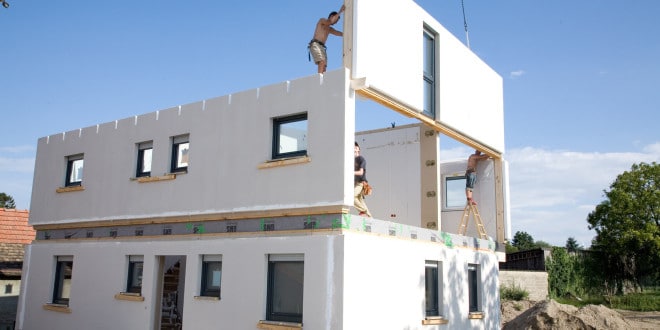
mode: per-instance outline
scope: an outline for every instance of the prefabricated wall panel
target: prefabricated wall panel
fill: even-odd
[[[436,92],[436,120],[470,138],[503,153],[504,149],[503,106],[503,87],[502,78],[430,15],[411,0],[392,1],[370,0],[353,0],[353,14],[347,16],[346,28],[353,44],[347,49],[353,53],[349,61],[352,65],[352,79],[364,79],[367,87],[376,90],[399,103],[405,104],[417,112],[421,112],[423,108],[423,33],[425,28],[435,34],[436,46],[435,58]]]
[[[184,329],[255,329],[257,323],[265,318],[267,298],[267,256],[274,254],[298,254],[303,256],[304,266],[303,301],[303,329],[428,329],[422,323],[425,317],[425,264],[427,260],[441,263],[441,314],[449,323],[451,329],[499,329],[498,264],[494,252],[480,241],[479,248],[468,242],[477,242],[474,238],[449,237],[430,230],[409,228],[390,236],[377,230],[388,227],[386,221],[370,220],[370,232],[366,231],[355,216],[350,228],[326,233],[303,232],[285,235],[239,235],[222,238],[211,235],[197,235],[160,238],[38,241],[31,245],[27,252],[29,262],[24,269],[25,284],[22,289],[18,329],[153,329],[160,306],[159,297],[157,259],[162,256],[185,256],[185,287],[179,287],[181,301],[178,305]],[[72,256],[73,265],[68,313],[46,310],[43,306],[51,301],[56,256]],[[202,255],[222,255],[221,299],[200,299],[201,267]],[[125,290],[128,255],[144,256],[141,301],[116,300],[115,295]],[[469,319],[467,264],[477,264],[479,269],[478,300],[483,319]],[[419,234],[419,239],[411,239],[409,231]],[[437,237],[434,242],[422,238],[429,235]]]
[[[38,142],[30,215],[30,225],[50,223],[150,217],[339,205],[352,205],[352,172],[353,159],[351,149],[354,133],[354,100],[348,94],[346,70],[342,69],[321,76],[315,75],[116,121],[40,138]],[[271,159],[273,132],[272,118],[305,112],[308,114],[307,155],[311,161],[299,164],[263,168]],[[172,136],[189,135],[190,149],[187,173],[177,174],[175,179],[143,183],[135,179],[138,142],[153,141],[152,177],[163,176],[170,171]],[[64,186],[67,155],[84,154],[83,190],[61,193],[55,191]]]

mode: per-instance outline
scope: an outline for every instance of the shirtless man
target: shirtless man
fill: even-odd
[[[467,165],[466,178],[466,196],[468,204],[476,205],[477,203],[473,200],[472,195],[473,190],[476,179],[476,170],[478,161],[490,158],[488,155],[482,155],[479,150],[475,150],[475,153],[469,156]]]
[[[338,12],[331,12],[328,17],[319,19],[316,26],[313,38],[310,42],[308,48],[315,62],[318,66],[318,73],[325,73],[327,66],[327,58],[325,42],[326,42],[329,34],[332,34],[338,36],[343,36],[343,33],[334,29],[332,25],[336,24],[340,18],[340,14],[345,10],[345,5],[343,5]]]

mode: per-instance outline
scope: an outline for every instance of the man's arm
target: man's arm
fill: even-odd
[[[343,33],[340,31],[338,31],[331,27],[329,27],[329,33],[334,35],[337,36],[343,36]]]

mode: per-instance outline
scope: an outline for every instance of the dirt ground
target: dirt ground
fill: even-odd
[[[537,329],[541,330],[560,329],[660,329],[660,312],[640,312],[621,310],[613,310],[601,305],[590,305],[579,308],[569,305],[560,304],[553,300],[547,300],[538,302],[530,301],[503,301],[501,305],[502,329]]]

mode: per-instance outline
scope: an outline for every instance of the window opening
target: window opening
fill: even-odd
[[[69,187],[70,186],[79,186],[82,184],[83,172],[83,162],[84,164],[83,154],[79,154],[77,155],[67,156],[67,169],[66,175],[65,186]]]
[[[436,93],[436,74],[435,70],[436,56],[436,40],[435,36],[436,34],[426,27],[423,33],[423,76],[424,92],[423,113],[428,116],[435,119]]]
[[[153,143],[152,141],[140,143],[138,145],[137,164],[136,177],[140,177],[151,176],[152,161]]]
[[[172,137],[172,157],[171,172],[182,172],[186,171],[189,164],[189,135],[180,135],[182,136]]]
[[[308,126],[307,113],[278,118],[273,119],[273,141],[272,158],[275,159],[302,156],[307,156],[307,140]]]
[[[221,289],[222,267],[222,255],[204,255],[202,259],[202,268],[201,289],[200,296],[216,297],[220,298]]]
[[[465,176],[456,176],[452,177],[445,177],[445,208],[463,208],[466,202],[465,195],[465,190],[466,180]]]
[[[60,256],[56,258],[56,266],[54,286],[53,295],[53,299],[52,301],[54,304],[69,305],[72,275],[73,260],[73,256]]]
[[[126,291],[132,293],[141,293],[142,282],[143,276],[143,256],[139,255],[129,256],[129,262],[127,283],[127,287]]]
[[[268,263],[267,315],[266,318],[270,321],[277,321],[302,323],[303,315],[303,300],[304,266],[303,255],[270,255]]]

